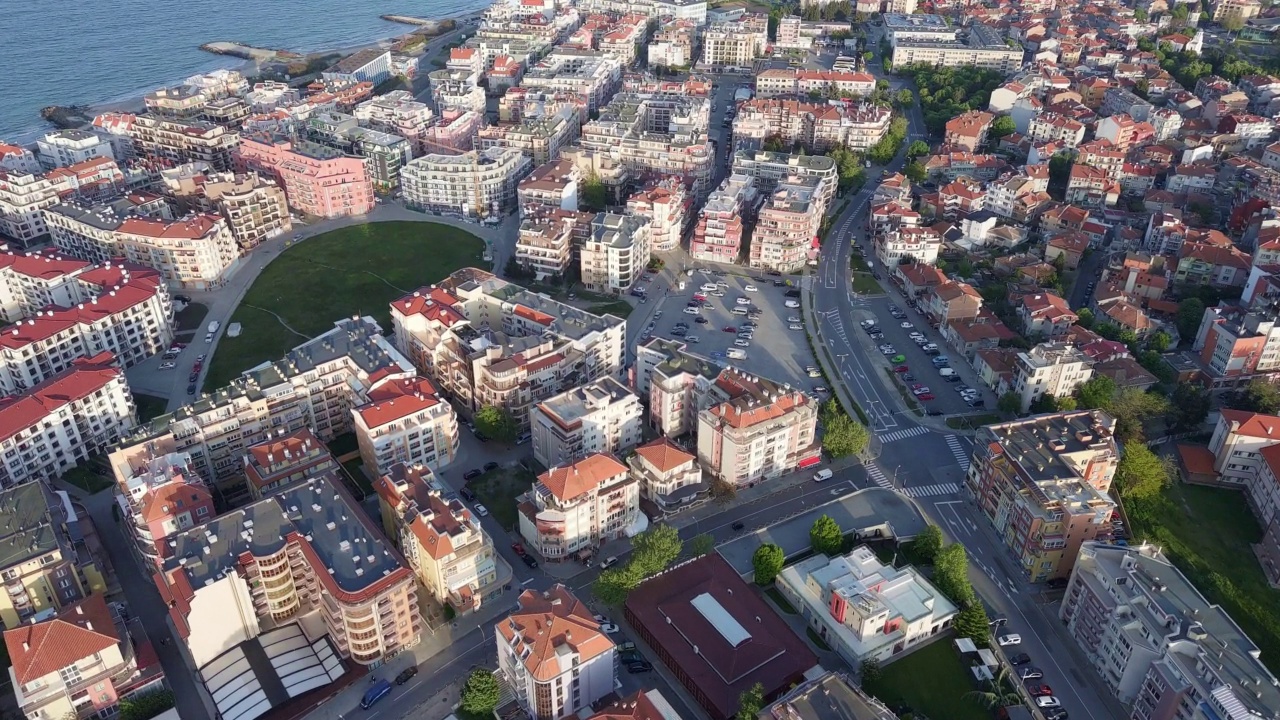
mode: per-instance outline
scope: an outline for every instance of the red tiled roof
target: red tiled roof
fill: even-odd
[[[66,608],[54,619],[5,631],[4,638],[11,659],[14,675],[20,685],[59,671],[97,653],[118,645],[120,641],[111,614],[102,595],[96,594]]]
[[[121,371],[114,365],[115,357],[111,352],[103,352],[92,357],[76,359],[69,369],[52,377],[30,389],[21,395],[0,398],[0,440],[5,440],[35,424],[59,408],[87,397],[121,375]]]
[[[568,502],[599,487],[605,480],[627,472],[627,468],[610,455],[597,453],[565,466],[553,468],[538,476],[538,481],[548,488],[561,502]]]
[[[221,219],[215,216],[204,214],[199,214],[182,220],[174,221],[164,221],[147,218],[131,217],[123,221],[117,230],[122,233],[155,238],[199,239],[206,236]]]
[[[367,427],[375,428],[425,410],[440,402],[436,389],[428,379],[418,376],[410,378],[401,378],[385,381],[371,388],[368,394],[369,402],[356,410]]]
[[[520,656],[526,647],[530,652],[522,660],[528,672],[538,681],[548,681],[563,673],[558,648],[565,647],[572,649],[582,664],[614,648],[614,642],[600,631],[590,609],[562,585],[556,585],[543,593],[527,589],[518,598],[519,609],[496,626],[505,641],[516,648]]]
[[[660,472],[666,472],[681,466],[694,459],[694,456],[679,448],[663,436],[651,442],[636,448],[635,452],[651,464]]]
[[[1242,435],[1264,438],[1275,438],[1280,443],[1280,417],[1232,409],[1225,408],[1220,411],[1223,419],[1229,422],[1239,424],[1234,433]]]

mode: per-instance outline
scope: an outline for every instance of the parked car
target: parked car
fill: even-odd
[[[499,465],[497,462],[491,462],[486,463],[483,467],[484,472],[489,472],[498,469]]]
[[[483,517],[487,516],[489,512],[485,506],[479,503],[475,503],[474,506],[475,511],[478,516]]]
[[[196,383],[193,382],[188,385],[187,390],[187,395],[194,395],[196,392]]]
[[[395,678],[396,685],[403,685],[418,674],[418,668],[415,666],[411,666],[400,672]]]
[[[600,567],[602,570],[610,567],[618,562],[618,558],[615,556],[609,556],[600,562]]]
[[[615,634],[620,632],[620,627],[615,624],[609,623],[605,623],[600,625],[600,631],[609,634]]]
[[[530,568],[537,568],[538,564],[537,560],[530,555],[526,554],[519,555],[523,562]]]
[[[652,664],[646,661],[642,661],[640,662],[632,663],[627,666],[628,672],[635,674],[642,674],[651,672],[653,668]]]
[[[476,497],[475,493],[466,488],[464,488],[459,491],[460,496],[465,500],[472,502],[476,501]]]
[[[1026,667],[1020,669],[1018,672],[1020,679],[1027,680],[1039,679],[1043,678],[1043,673],[1039,668],[1033,667]]]
[[[172,369],[176,367],[176,363],[172,362],[164,362],[160,365],[159,369],[164,370]]]
[[[1027,685],[1028,693],[1034,696],[1053,696],[1053,691],[1049,685],[1036,682],[1034,682]]]
[[[1038,708],[1057,708],[1062,706],[1060,702],[1055,696],[1041,696],[1035,698],[1035,703]]]
[[[731,524],[731,529],[735,531],[740,531],[745,528],[745,524],[740,521],[736,521]]]
[[[1030,657],[1025,653],[1018,653],[1011,656],[1009,659],[1011,663],[1016,666],[1026,664],[1030,662]]]
[[[1006,647],[1021,645],[1021,638],[1019,634],[1008,634],[997,637],[998,644],[1002,647]]]
[[[467,471],[463,476],[464,481],[468,481],[477,477],[483,474],[482,470],[476,468]]]

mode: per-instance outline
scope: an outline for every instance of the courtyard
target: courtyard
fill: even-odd
[[[221,387],[249,368],[266,361],[280,359],[289,349],[332,328],[334,321],[355,315],[371,315],[390,333],[389,302],[421,286],[440,281],[454,271],[467,266],[483,266],[484,241],[462,229],[430,222],[381,222],[346,227],[319,235],[287,248],[265,268],[245,294],[227,325],[239,323],[242,331],[235,338],[222,334],[204,381],[206,391]]]
[[[949,720],[990,720],[993,711],[985,709],[974,699],[965,697],[966,693],[978,689],[967,666],[955,649],[951,638],[944,638],[931,643],[904,656],[883,667],[881,677],[875,681],[864,684],[864,689],[892,709],[901,710],[905,707],[928,718],[945,718]]]

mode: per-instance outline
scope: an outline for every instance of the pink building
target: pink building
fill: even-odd
[[[374,206],[374,190],[362,158],[345,154],[337,150],[309,142],[294,141],[278,136],[257,135],[243,138],[237,152],[237,163],[244,169],[251,169],[275,178],[284,187],[289,206],[294,210],[311,215],[328,218],[367,214]]]

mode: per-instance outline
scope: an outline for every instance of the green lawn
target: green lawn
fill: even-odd
[[[592,313],[598,315],[611,314],[621,318],[626,319],[635,309],[635,307],[623,300],[616,300],[611,302],[598,304],[590,306],[587,310]]]
[[[1275,612],[1280,605],[1280,593],[1268,585],[1250,546],[1261,538],[1262,533],[1242,494],[1236,490],[1187,485],[1177,482],[1153,499],[1125,501],[1125,511],[1136,540],[1144,538],[1162,547],[1164,552],[1210,602],[1220,604],[1261,651],[1261,661],[1274,673],[1280,673],[1280,621]]]
[[[164,414],[166,411],[168,401],[163,398],[134,392],[133,397],[137,410],[140,422],[144,424],[157,417]]]
[[[208,307],[198,303],[193,303],[188,305],[180,312],[175,314],[174,321],[177,332],[188,332],[200,329],[203,325],[203,321],[208,311]]]
[[[884,294],[884,290],[871,274],[863,272],[855,272],[851,274],[852,282],[853,291],[864,294]]]
[[[519,467],[498,469],[484,474],[468,482],[467,487],[476,494],[479,500],[502,526],[510,531],[518,528],[517,497],[530,489],[536,477],[533,473]]]
[[[63,480],[84,490],[90,494],[95,494],[112,486],[113,481],[109,474],[104,473],[95,457],[72,468],[62,475]]]
[[[798,614],[796,610],[776,587],[770,587],[765,590],[765,593],[778,607],[784,614],[794,615]]]
[[[389,302],[421,286],[437,282],[459,268],[480,264],[485,243],[464,230],[429,222],[387,222],[351,226],[320,235],[289,248],[267,266],[248,291],[229,322],[242,324],[239,337],[222,337],[205,379],[206,390],[220,388],[245,370],[266,361],[279,359],[289,350],[307,339],[332,329],[334,321],[357,314],[373,316],[389,332]],[[292,331],[283,326],[272,313],[280,316]]]
[[[893,709],[905,706],[930,718],[953,720],[990,720],[993,714],[963,695],[977,688],[966,664],[954,649],[950,638],[943,638],[885,666],[878,682],[864,684],[864,689]]]

